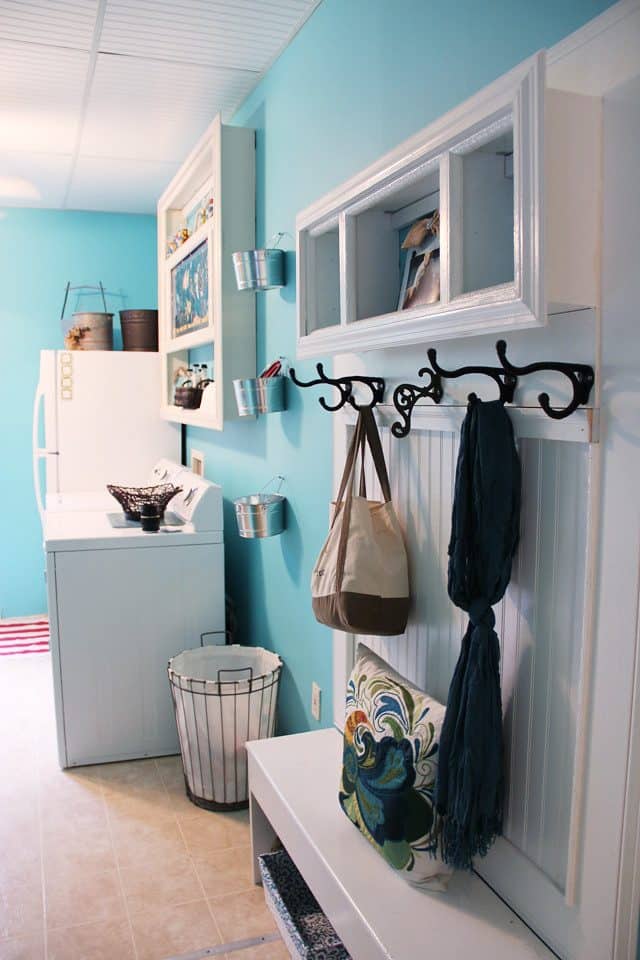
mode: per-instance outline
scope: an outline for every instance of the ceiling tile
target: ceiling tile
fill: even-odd
[[[9,153],[1,152],[0,157],[0,206],[24,206],[50,208],[58,208],[62,206],[72,164],[72,157],[68,155],[56,155],[40,153]]]
[[[170,161],[182,160],[216,113],[220,111],[227,117],[241,103],[253,85],[253,77],[250,73],[194,66],[184,70],[156,61],[146,61],[133,58],[100,54],[98,60],[86,114],[80,149],[80,155]]]
[[[70,209],[136,213],[155,213],[157,200],[177,170],[180,164],[151,161],[138,161],[82,157],[78,159],[66,206]]]
[[[72,48],[88,51],[91,46],[98,4],[97,0],[0,0],[0,38],[30,43]]]
[[[225,0],[107,0],[107,4],[100,46],[100,50],[169,61],[232,67],[262,73],[317,5],[318,0],[234,0],[233,4]]]
[[[72,153],[76,139],[88,62],[88,53],[9,41],[0,40],[0,89],[2,93],[0,116],[0,151],[6,150]]]
[[[21,203],[31,205],[39,192],[39,205],[111,210],[154,211],[156,197],[217,112],[228,120],[255,86],[260,77],[315,8],[319,0],[0,0],[0,161],[6,161],[4,176],[22,177],[26,191]],[[104,14],[94,72],[93,45],[97,20]],[[67,204],[63,199],[70,168],[73,176]]]

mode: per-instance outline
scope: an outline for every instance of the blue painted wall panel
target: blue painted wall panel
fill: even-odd
[[[456,0],[440,4],[414,0],[325,0],[238,113],[234,121],[257,130],[257,242],[264,245],[276,231],[287,231],[286,245],[291,251],[296,212],[537,50],[552,45],[609,6],[607,0],[508,0]],[[308,585],[313,562],[326,534],[331,483],[331,417],[317,405],[317,391],[291,391],[288,413],[228,425],[222,435],[190,428],[189,441],[207,454],[206,474],[222,483],[225,495],[228,584],[239,608],[240,639],[278,650],[285,662],[281,701],[281,730],[289,733],[318,725],[310,717],[311,682],[316,679],[323,689],[322,725],[331,724],[331,634],[312,618]],[[256,490],[277,473],[284,473],[290,510],[287,533],[268,541],[241,541],[236,534],[231,499]],[[278,355],[295,356],[295,290],[293,253],[288,255],[290,281],[286,289],[258,295],[258,363],[260,367]],[[312,363],[297,364],[301,376],[312,371]]]
[[[607,0],[563,0],[556,2],[454,0],[447,4],[428,4],[421,0],[325,0],[233,120],[257,130],[257,223],[259,244],[281,229],[293,236],[296,212],[539,48],[550,46],[608,6]],[[207,474],[223,483],[226,500],[228,584],[238,607],[241,639],[277,649],[286,661],[281,704],[281,727],[286,732],[315,726],[309,712],[311,680],[318,680],[323,690],[322,726],[331,721],[331,652],[329,631],[317,624],[311,615],[308,583],[313,562],[326,533],[331,482],[331,419],[316,403],[317,392],[289,390],[288,413],[229,425],[222,435],[190,429],[189,441],[206,452]],[[0,221],[1,257],[0,339],[3,361],[0,428],[3,443],[2,502],[10,506],[0,554],[0,606],[5,616],[38,612],[45,608],[40,534],[31,487],[31,405],[40,348],[62,346],[59,311],[65,280],[94,282],[99,279],[122,296],[112,306],[153,306],[156,301],[155,224],[152,217],[9,209]],[[231,499],[258,489],[276,473],[285,473],[289,509],[288,530],[282,537],[262,542],[241,541],[236,534]],[[258,365],[280,354],[295,356],[295,302],[294,257],[288,254],[290,281],[286,289],[258,295]],[[80,306],[95,308],[95,301],[84,301]],[[299,372],[309,372],[312,364],[304,363]]]
[[[156,221],[154,217],[61,211],[5,209],[0,220],[0,435],[3,453],[0,471],[0,501],[3,505],[2,531],[0,535],[0,608],[2,616],[18,616],[44,612],[46,604],[40,523],[33,493],[32,474],[31,429],[33,397],[38,378],[40,349],[64,347],[60,315],[66,282],[96,284],[99,280],[116,295],[108,298],[107,307],[115,312],[126,307],[156,307],[157,299]],[[70,297],[68,315],[74,309],[103,310],[99,296]]]

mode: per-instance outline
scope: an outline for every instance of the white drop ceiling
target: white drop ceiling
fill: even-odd
[[[209,122],[219,111],[228,121],[315,8],[320,0],[0,0],[0,204],[50,208],[152,213],[160,193]]]

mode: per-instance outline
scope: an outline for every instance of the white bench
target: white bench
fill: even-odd
[[[555,956],[510,909],[476,874],[455,873],[446,893],[431,893],[411,886],[400,876],[395,874],[344,815],[337,800],[342,757],[342,736],[335,728],[248,743],[251,831],[255,883],[261,882],[256,857],[270,850],[277,834],[354,960],[411,960],[431,956],[439,960],[528,960]]]

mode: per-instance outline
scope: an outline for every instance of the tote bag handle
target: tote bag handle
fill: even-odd
[[[371,453],[385,503],[391,501],[391,493],[388,473],[376,420],[370,408],[365,408],[360,413],[364,424],[367,442]],[[365,445],[363,442],[362,447],[362,455],[364,459],[364,449]]]
[[[338,495],[332,526],[340,512],[340,531],[338,549],[336,560],[336,592],[341,592],[345,564],[353,494],[353,477],[359,450],[362,458],[360,485],[361,496],[365,486],[363,465],[366,446],[369,446],[385,503],[391,502],[391,495],[389,479],[377,425],[371,409],[366,408],[359,411],[358,419],[346,461]]]
[[[359,495],[366,498],[366,485],[364,469],[365,446],[369,446],[385,503],[392,499],[387,469],[378,429],[375,419],[371,410],[366,408],[359,411],[359,415],[349,448],[338,493],[335,501],[338,509],[334,515],[332,526],[335,521],[346,492],[351,487],[358,453],[360,451],[361,461],[359,488]]]
[[[332,520],[331,527],[335,524],[337,517],[341,510],[347,491],[351,491],[355,466],[359,448],[363,447],[365,438],[364,429],[360,417],[358,418],[348,451],[336,499],[336,509]],[[361,490],[364,482],[364,476],[362,473],[360,484]]]

